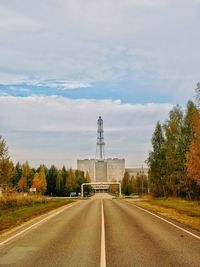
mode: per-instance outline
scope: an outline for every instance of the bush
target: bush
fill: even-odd
[[[37,195],[29,195],[25,196],[21,194],[15,194],[13,195],[4,195],[0,197],[0,209],[6,209],[20,207],[27,206],[31,206],[35,204],[47,203],[48,202],[48,198],[43,196]]]

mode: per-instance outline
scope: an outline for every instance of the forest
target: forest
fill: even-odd
[[[144,193],[151,193],[157,197],[163,197],[176,196],[190,199],[200,199],[200,112],[199,108],[200,100],[200,91],[199,87],[196,91],[196,104],[192,101],[188,101],[185,111],[180,105],[175,105],[169,113],[169,117],[163,122],[158,121],[155,126],[151,141],[152,143],[152,148],[146,161],[149,168],[148,174],[148,178],[140,174],[136,177],[130,177],[128,173],[125,173],[122,182],[122,189],[123,193],[129,195],[135,193],[139,194]]]

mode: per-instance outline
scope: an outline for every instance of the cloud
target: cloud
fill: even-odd
[[[125,157],[128,166],[143,164],[151,147],[150,141],[155,124],[157,120],[165,120],[169,111],[173,107],[169,104],[148,104],[144,105],[140,104],[135,105],[131,104],[124,104],[119,101],[107,100],[73,100],[56,96],[46,97],[38,96],[22,97],[0,96],[0,117],[1,123],[0,128],[0,132],[7,141],[11,156],[15,162],[19,160],[22,162],[28,159],[30,163],[36,166],[42,163],[49,165],[54,163],[59,166],[63,164],[76,166],[76,158],[95,157],[97,119],[100,114],[104,120],[106,150],[107,157]]]
[[[78,0],[60,0],[56,2],[52,0],[38,1],[21,1],[13,0],[0,2],[1,22],[0,33],[1,37],[0,50],[0,70],[16,74],[21,73],[27,76],[44,77],[44,80],[86,81],[91,83],[112,81],[114,83],[129,80],[129,90],[138,93],[141,87],[153,94],[163,94],[167,96],[173,96],[175,101],[184,101],[193,96],[193,89],[199,78],[200,59],[199,48],[200,37],[199,32],[199,18],[200,2],[196,0],[187,1],[157,0],[153,1],[143,0],[104,0],[100,1]],[[66,88],[70,87],[67,83]]]
[[[34,78],[30,78],[24,75],[22,75],[12,74],[4,72],[0,72],[0,85],[6,85],[4,86],[10,85],[8,86],[13,85],[12,89],[15,89],[14,86],[20,86],[18,85],[25,86],[45,87],[67,90],[68,89],[83,88],[87,88],[91,86],[92,85],[88,82],[84,81],[72,81],[64,80],[48,79]]]

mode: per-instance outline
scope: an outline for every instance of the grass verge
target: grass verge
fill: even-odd
[[[10,202],[12,201],[8,200],[7,200],[0,198],[0,234],[27,221],[52,210],[62,206],[70,203],[74,201],[72,200],[59,198],[57,199],[50,199],[46,197],[21,197],[17,197],[17,201],[13,201],[11,202],[16,204],[5,204],[5,201]],[[20,198],[20,202],[19,199]]]
[[[170,198],[168,199],[159,198],[155,199],[146,199],[138,200],[130,199],[126,201],[132,202],[136,205],[137,205],[151,211],[153,211],[168,218],[172,219],[176,221],[184,224],[192,228],[193,229],[200,231],[200,202],[196,201],[189,201],[177,198]]]

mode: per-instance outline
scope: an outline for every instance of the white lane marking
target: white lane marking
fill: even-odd
[[[131,205],[132,205],[141,210],[154,216],[167,223],[184,232],[200,240],[200,236],[197,235],[177,225],[161,217],[160,216],[149,211],[136,205],[132,203],[130,203],[126,202]]]
[[[106,267],[106,256],[105,241],[105,227],[104,214],[103,201],[101,198],[101,252],[100,263],[100,267]]]
[[[37,223],[33,224],[30,226],[21,231],[14,235],[1,242],[0,241],[0,246],[4,245],[5,244],[19,236],[24,233],[33,228],[35,228],[41,224],[52,218],[57,215],[61,213],[65,210],[75,205],[80,202],[74,202],[76,203],[68,204],[67,206],[60,210],[39,221]]]

